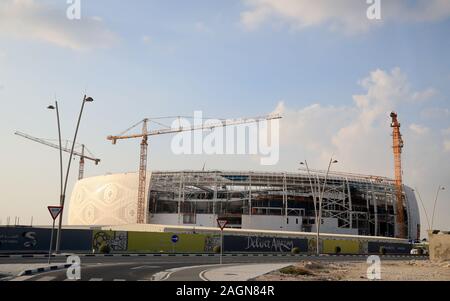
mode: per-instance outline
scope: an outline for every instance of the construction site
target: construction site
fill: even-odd
[[[216,123],[191,127],[160,127],[155,130],[149,130],[149,123],[163,124],[157,120],[145,119],[118,135],[111,135],[106,138],[114,144],[123,139],[140,139],[139,169],[138,173],[115,174],[83,178],[85,159],[98,165],[101,160],[90,153],[83,144],[80,152],[69,149],[70,141],[57,145],[50,141],[19,132],[16,135],[79,157],[79,179],[72,192],[70,202],[60,206],[67,206],[68,226],[72,229],[108,229],[116,231],[168,232],[175,231],[186,233],[218,233],[217,221],[221,220],[227,223],[228,234],[234,236],[279,237],[309,239],[315,239],[314,234],[329,235],[333,240],[364,241],[371,237],[379,241],[391,238],[394,245],[420,240],[420,219],[417,201],[413,189],[402,183],[401,156],[403,141],[396,113],[391,113],[395,180],[383,177],[330,171],[331,164],[338,162],[331,160],[327,171],[309,169],[306,161],[301,164],[306,167],[298,173],[278,172],[231,171],[214,170],[210,171],[147,171],[149,137],[158,135],[205,130],[282,119],[278,115],[232,120],[221,120]],[[335,252],[336,246],[343,253],[367,253],[371,247],[342,243],[328,248],[328,252]],[[137,127],[141,127],[141,132],[128,134]],[[301,247],[304,252],[314,251],[311,247]],[[409,252],[409,248],[400,250],[395,246],[396,252]],[[326,250],[326,244],[314,246]],[[117,235],[113,233],[110,240],[115,241]],[[370,251],[378,252],[380,245]]]

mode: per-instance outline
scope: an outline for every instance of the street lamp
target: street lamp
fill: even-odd
[[[318,215],[317,202],[316,193],[316,189],[314,188],[316,185],[316,180],[315,178],[314,185],[313,187],[311,176],[308,164],[306,160],[304,162],[300,162],[300,165],[305,165],[307,170],[309,181],[313,199],[314,209],[314,210],[316,225],[319,218]],[[317,234],[316,241],[316,254],[319,255],[319,247],[318,240],[318,236]],[[317,230],[317,225],[316,228]]]
[[[428,217],[427,211],[425,207],[424,203],[421,197],[421,195],[418,189],[416,188],[412,190],[417,193],[418,196],[420,201],[425,214],[426,219],[428,227],[428,230],[431,230],[431,225],[429,219],[429,215]]]
[[[60,206],[62,206],[63,198],[63,171],[62,152],[62,147],[61,134],[60,119],[59,112],[58,103],[55,99],[55,105],[48,105],[47,109],[56,111],[57,123],[58,128],[59,148],[59,152],[60,172]]]
[[[433,231],[434,227],[434,223],[435,211],[438,198],[440,192],[446,189],[444,188],[446,187],[444,187],[440,185],[439,185],[436,195],[436,197],[434,203],[433,211],[432,216],[431,227]]]
[[[322,191],[320,195],[319,204],[319,221],[317,225],[317,243],[319,247],[319,241],[320,229],[322,218],[322,205],[323,197],[327,182],[329,173],[331,168],[332,163],[333,164],[337,164],[338,162],[338,161],[331,158],[329,163],[323,186]]]
[[[72,144],[71,151],[68,163],[63,190],[62,191],[61,200],[61,204],[60,204],[62,208],[59,217],[56,246],[56,251],[57,255],[60,251],[61,235],[62,222],[64,210],[65,197],[70,169],[73,155],[75,145],[81,119],[84,108],[86,102],[92,102],[94,101],[92,97],[88,97],[84,95],[82,102],[81,108],[78,119],[74,137]]]
[[[318,214],[316,209],[316,212],[315,210],[316,216],[316,249],[317,255],[320,255],[320,228],[322,216],[322,203],[324,192],[327,182],[328,177],[331,167],[332,164],[336,164],[339,162],[331,157],[328,167],[322,189],[321,193],[320,190],[320,184],[319,187],[319,205]],[[311,178],[310,175],[309,168],[306,161],[299,164],[304,165],[307,167],[309,177]],[[313,192],[313,198],[316,199],[314,195],[314,189],[312,189],[312,183],[310,178],[310,182],[311,188]],[[314,200],[314,205],[316,208],[316,203]]]

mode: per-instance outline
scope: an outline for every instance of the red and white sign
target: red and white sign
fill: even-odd
[[[228,223],[228,222],[227,220],[223,220],[217,219],[217,222],[221,230],[223,230]]]
[[[62,206],[48,206],[48,209],[54,221],[58,217],[62,210]]]

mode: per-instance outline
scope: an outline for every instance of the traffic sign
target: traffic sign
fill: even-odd
[[[177,243],[179,241],[179,237],[178,236],[174,234],[171,238],[171,240],[173,243]]]
[[[54,221],[58,217],[62,210],[62,206],[48,206],[48,209]]]
[[[228,222],[227,220],[223,220],[217,219],[217,222],[221,230],[223,230],[227,224]]]

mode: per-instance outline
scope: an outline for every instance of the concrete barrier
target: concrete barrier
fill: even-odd
[[[432,231],[428,231],[429,239],[429,246],[430,260],[435,261],[445,261],[450,260],[450,232],[446,232],[436,230]]]

